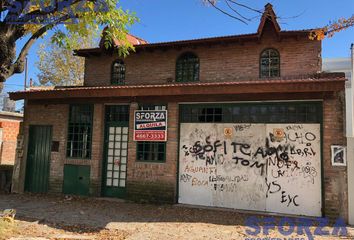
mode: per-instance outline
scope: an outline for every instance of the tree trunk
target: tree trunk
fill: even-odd
[[[25,66],[25,59],[28,52],[31,47],[35,42],[39,38],[49,29],[53,28],[59,22],[63,22],[70,19],[70,15],[65,15],[61,17],[56,21],[50,24],[45,25],[31,35],[20,51],[16,58],[16,41],[25,35],[24,25],[16,24],[8,24],[0,22],[0,83],[5,82],[8,78],[17,73],[23,73]]]
[[[24,71],[24,66],[20,66],[16,62],[16,41],[18,36],[17,35],[17,28],[11,25],[8,25],[4,24],[0,26],[0,82],[4,82],[15,73],[20,73]]]

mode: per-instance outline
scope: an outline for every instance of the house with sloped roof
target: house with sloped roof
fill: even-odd
[[[340,149],[347,144],[343,131],[343,103],[346,78],[343,73],[322,73],[321,42],[310,40],[309,35],[314,29],[289,31],[281,29],[271,4],[266,4],[257,32],[249,34],[156,43],[150,43],[129,34],[128,39],[136,49],[125,58],[118,55],[119,40],[109,49],[104,48],[102,43],[98,48],[76,50],[75,55],[85,58],[85,77],[83,86],[61,87],[14,92],[9,95],[14,100],[25,99],[24,126],[24,152],[20,168],[22,173],[16,187],[17,191],[42,192],[112,197],[132,200],[217,207],[272,213],[308,216],[347,217],[348,211],[346,166]],[[337,146],[334,157],[333,146]]]

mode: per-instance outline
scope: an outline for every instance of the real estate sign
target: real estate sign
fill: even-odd
[[[134,112],[134,141],[167,141],[167,110],[138,110]]]

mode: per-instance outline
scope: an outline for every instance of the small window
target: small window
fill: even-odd
[[[164,142],[138,142],[137,147],[137,161],[157,162],[163,162],[165,161],[166,149],[166,143]]]
[[[125,67],[124,62],[120,60],[115,60],[112,65],[111,80],[111,84],[114,85],[121,85],[125,84]]]
[[[222,118],[223,116],[222,112],[222,108],[216,107],[214,108],[201,108],[198,115],[199,121],[200,122],[208,122],[206,123],[213,122],[222,122]]]
[[[222,106],[216,104],[204,105],[180,105],[180,122],[187,123],[250,123],[320,123],[322,120],[322,102],[309,102],[311,103],[302,102],[300,103],[259,103],[229,104],[226,103]]]
[[[129,122],[129,106],[127,105],[108,105],[107,104],[105,113],[106,117],[106,122]]]
[[[91,151],[92,131],[93,105],[71,105],[70,107],[69,122],[68,127],[67,150],[67,157],[72,158],[78,158],[87,159],[91,157]]]
[[[178,58],[176,64],[176,82],[194,82],[199,81],[199,59],[195,54],[191,53],[185,53]]]
[[[146,104],[142,104],[144,105],[140,105],[139,108],[141,110],[164,110],[168,109],[166,107],[166,105],[162,105]]]
[[[267,49],[262,52],[260,59],[260,77],[263,78],[279,77],[280,75],[280,56],[278,51],[274,49]]]
[[[145,141],[147,142],[137,142],[137,161],[145,162],[165,162],[166,154],[166,142],[151,142]],[[139,106],[140,111],[141,110],[166,110],[166,105],[143,104]]]

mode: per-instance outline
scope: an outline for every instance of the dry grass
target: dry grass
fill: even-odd
[[[0,218],[0,240],[7,239],[12,236],[16,233],[16,223],[14,221],[10,221],[9,219]]]

